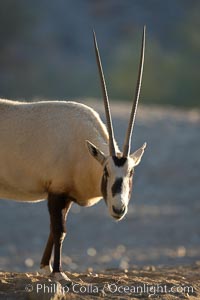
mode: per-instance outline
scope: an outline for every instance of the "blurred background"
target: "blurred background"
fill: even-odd
[[[147,43],[145,69],[142,93],[143,103],[156,103],[162,105],[167,104],[188,107],[200,105],[199,97],[200,89],[198,82],[198,74],[200,67],[199,53],[200,49],[200,41],[199,34],[200,20],[199,16],[200,4],[199,0],[174,0],[166,1],[152,0],[148,1],[142,0],[104,0],[98,1],[92,0],[59,0],[55,1],[49,0],[17,0],[0,0],[0,38],[1,42],[0,51],[0,97],[16,99],[26,99],[41,98],[56,99],[96,97],[100,96],[99,86],[92,37],[92,28],[96,30],[110,96],[113,99],[131,100],[133,95],[137,73],[141,40],[142,28],[145,23],[147,27]]]
[[[115,267],[124,269],[143,265],[200,264],[200,188],[199,184],[200,174],[200,142],[199,138],[200,126],[199,96],[200,85],[197,81],[200,68],[199,52],[200,48],[200,0],[171,0],[167,1],[153,0],[91,0],[59,0],[55,1],[47,0],[0,0],[0,97],[25,100],[44,99],[72,99],[87,103],[97,110],[104,119],[100,88],[94,52],[92,36],[92,27],[96,32],[111,100],[111,108],[114,121],[115,135],[120,147],[123,142],[136,81],[140,52],[143,24],[147,25],[147,39],[143,86],[134,134],[132,150],[137,149],[146,141],[148,146],[141,164],[137,167],[134,179],[133,193],[126,219],[117,223],[109,216],[104,200],[90,209],[73,205],[67,221],[68,234],[63,247],[64,270],[78,271],[87,269],[96,270]],[[49,231],[49,219],[46,201],[34,204],[0,200],[0,269],[21,271],[38,270],[41,258]]]

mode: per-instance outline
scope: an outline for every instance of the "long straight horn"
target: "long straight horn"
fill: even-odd
[[[102,67],[100,56],[97,43],[95,32],[93,31],[94,44],[95,48],[96,59],[98,67],[100,78],[103,96],[104,102],[105,111],[106,117],[107,125],[109,136],[109,145],[110,155],[115,157],[116,153],[114,142],[114,136],[112,122],[110,110],[110,107],[108,97],[105,80]]]
[[[124,145],[123,152],[123,156],[125,157],[129,156],[130,152],[131,145],[131,141],[132,133],[134,125],[137,109],[138,102],[140,94],[141,85],[143,72],[144,59],[145,53],[145,33],[146,27],[144,26],[143,30],[142,43],[140,60],[139,71],[137,81],[136,89],[135,93],[135,97],[131,112],[129,124],[126,135]]]

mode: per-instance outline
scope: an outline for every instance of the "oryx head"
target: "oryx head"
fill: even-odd
[[[132,188],[132,182],[135,166],[137,166],[140,162],[146,147],[146,143],[134,153],[130,154],[132,132],[135,120],[141,85],[143,69],[145,48],[145,26],[143,32],[141,52],[139,71],[135,95],[128,127],[123,148],[123,152],[117,153],[116,149],[109,103],[105,81],[95,34],[94,32],[94,41],[97,63],[100,76],[103,94],[106,118],[109,137],[109,156],[105,156],[103,152],[90,142],[87,141],[88,148],[90,153],[103,167],[103,172],[101,186],[102,195],[108,205],[111,216],[118,220],[121,220],[127,212],[129,200],[130,200]]]

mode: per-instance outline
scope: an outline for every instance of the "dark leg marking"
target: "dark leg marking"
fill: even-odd
[[[63,194],[55,195],[57,194],[49,194],[48,197],[48,207],[50,215],[51,228],[52,238],[53,236],[54,250],[54,257],[53,268],[53,272],[61,272],[61,266],[62,248],[62,244],[66,234],[66,229],[65,225],[66,219],[67,214],[70,208],[72,203],[71,200],[67,200],[67,195]],[[47,250],[47,254],[49,254],[48,251],[50,251],[50,245]],[[51,239],[50,242],[51,244]]]
[[[122,178],[117,178],[115,182],[112,187],[112,196],[114,197],[116,194],[121,193],[123,180]]]
[[[40,266],[42,268],[49,265],[50,264],[50,260],[52,252],[54,242],[53,241],[53,236],[50,228],[50,232],[46,246],[43,254]]]

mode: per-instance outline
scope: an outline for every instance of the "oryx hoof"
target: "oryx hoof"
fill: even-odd
[[[54,281],[63,282],[61,283],[69,286],[73,283],[72,282],[68,276],[63,272],[52,272],[50,276],[50,278]]]
[[[49,265],[40,265],[40,268],[39,273],[45,275],[49,276],[52,272],[53,270],[51,264]]]

